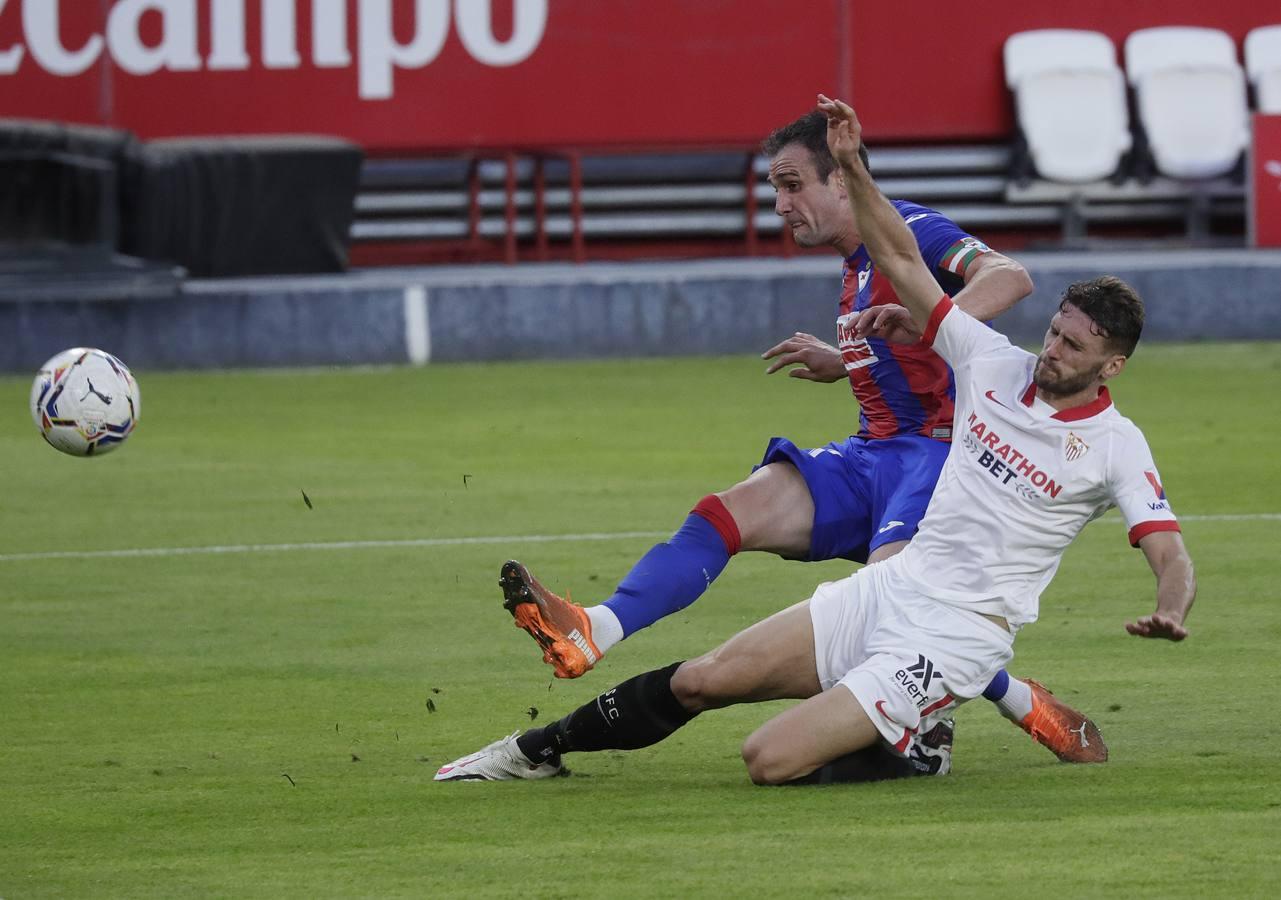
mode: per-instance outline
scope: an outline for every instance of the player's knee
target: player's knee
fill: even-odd
[[[809,549],[809,538],[813,516],[813,502],[804,478],[790,462],[775,462],[760,468],[747,479],[716,495],[735,523],[741,537],[741,549],[773,552],[788,558],[802,558]]]
[[[796,761],[778,741],[771,740],[757,731],[748,737],[742,746],[741,754],[751,779],[757,785],[779,785],[793,780],[806,773],[798,769]]]
[[[741,482],[728,489],[709,495],[700,501],[699,507],[715,508],[722,513],[724,521],[732,525],[732,529],[736,537],[736,551],[757,549],[753,544],[758,504],[750,490],[744,491],[745,482]],[[746,536],[748,543],[743,543]]]
[[[684,709],[690,712],[697,712],[722,706],[736,698],[724,664],[711,657],[702,657],[682,663],[671,679],[671,691]]]
[[[750,528],[757,524],[758,520],[768,515],[769,511],[771,492],[769,488],[770,476],[774,473],[766,473],[760,469],[750,477],[725,490],[713,494],[734,518],[741,528],[745,525]]]

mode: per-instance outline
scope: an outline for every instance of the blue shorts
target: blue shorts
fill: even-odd
[[[924,514],[950,447],[948,443],[921,436],[908,435],[876,440],[853,437],[818,448],[803,450],[784,438],[771,438],[760,465],[783,461],[792,463],[804,477],[815,505],[809,561],[843,558],[865,563],[869,554],[883,544],[912,539]]]

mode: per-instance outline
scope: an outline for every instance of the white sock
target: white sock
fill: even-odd
[[[591,639],[602,655],[623,639],[624,635],[622,626],[616,615],[607,606],[599,605],[584,608],[591,624],[592,630]]]
[[[1011,676],[1009,678],[1007,690],[1004,696],[994,703],[1002,715],[1015,722],[1020,722],[1032,712],[1033,702],[1031,688],[1024,682]]]

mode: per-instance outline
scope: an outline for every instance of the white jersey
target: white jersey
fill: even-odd
[[[1036,397],[1032,377],[1036,356],[1010,344],[1007,338],[960,310],[945,296],[935,309],[923,338],[953,367],[956,393],[953,443],[919,531],[901,554],[889,560],[924,594],[945,603],[1004,618],[1014,630],[1037,619],[1039,597],[1057,570],[1065,549],[1086,524],[1114,506],[1120,507],[1133,545],[1150,532],[1179,529],[1142,432],[1113,407],[1106,387],[1087,405],[1060,412]]]

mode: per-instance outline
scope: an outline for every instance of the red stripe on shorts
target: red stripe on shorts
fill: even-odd
[[[921,710],[921,716],[923,717],[954,702],[954,698],[949,694],[947,694],[941,699]]]

